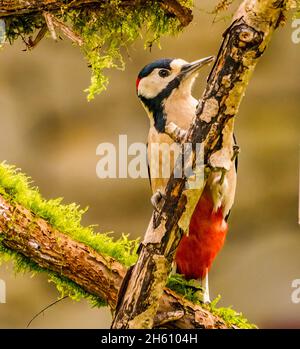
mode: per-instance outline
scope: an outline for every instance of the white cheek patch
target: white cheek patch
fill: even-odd
[[[158,75],[158,73],[160,69],[157,68],[152,71],[151,74],[146,77],[142,78],[139,84],[138,89],[138,94],[148,99],[151,99],[157,96],[160,92],[166,88],[169,83],[169,82],[173,80],[177,74],[174,70],[170,76],[163,78]]]

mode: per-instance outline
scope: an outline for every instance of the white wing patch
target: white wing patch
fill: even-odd
[[[223,207],[223,212],[224,218],[228,214],[233,204],[234,200],[236,184],[236,174],[234,154],[234,141],[233,132],[234,120],[230,119],[222,131],[223,141],[221,149],[212,154],[209,160],[209,164],[214,168],[208,179],[208,184],[212,194],[214,205],[215,212],[218,208]]]

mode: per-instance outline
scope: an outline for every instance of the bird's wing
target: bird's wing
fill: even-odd
[[[237,173],[238,167],[238,154],[235,158],[235,167]],[[235,134],[233,134],[234,144],[237,145],[237,142]]]
[[[152,188],[151,179],[150,169],[148,155],[148,141],[146,144],[147,153],[146,151],[146,159],[148,172],[148,176],[151,189]]]
[[[238,155],[236,155],[235,160],[235,170],[237,174],[238,166]],[[226,216],[225,219],[226,223],[227,222],[231,212],[231,209]],[[237,142],[235,134],[233,134],[234,144],[237,145]]]

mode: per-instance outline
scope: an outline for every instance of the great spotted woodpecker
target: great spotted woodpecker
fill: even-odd
[[[166,143],[170,145],[184,142],[186,133],[195,117],[198,102],[192,95],[192,88],[200,68],[214,61],[212,56],[190,63],[180,59],[161,59],[145,66],[140,72],[136,81],[136,91],[150,119],[150,128],[148,138],[148,160],[151,164],[149,171],[150,181],[153,194],[151,201],[156,208],[164,196],[164,190],[169,178],[156,177],[152,176],[152,168],[163,166],[164,156],[154,157],[151,153],[153,143],[161,144]],[[208,179],[205,187],[191,218],[188,234],[184,235],[177,249],[175,260],[177,272],[184,275],[186,279],[196,279],[200,281],[203,292],[202,300],[209,303],[208,272],[214,259],[223,246],[228,229],[227,218],[234,200],[236,181],[236,168],[233,164],[223,175],[212,173]],[[235,141],[233,135],[229,134],[227,143],[234,148]],[[158,163],[153,165],[153,160]]]

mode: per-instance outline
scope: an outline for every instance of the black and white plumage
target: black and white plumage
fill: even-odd
[[[137,94],[145,109],[150,121],[150,127],[148,137],[148,153],[149,173],[153,195],[151,200],[155,207],[164,195],[164,190],[169,178],[160,174],[166,163],[169,168],[169,173],[172,173],[176,151],[176,146],[185,142],[186,133],[195,118],[198,102],[192,95],[192,88],[200,68],[213,61],[213,57],[208,57],[191,63],[189,63],[181,59],[164,59],[158,60],[144,67],[139,74],[136,83]],[[223,173],[219,172],[211,173],[190,221],[189,234],[183,237],[177,249],[176,260],[178,271],[188,278],[199,279],[204,289],[203,301],[209,301],[208,282],[208,271],[214,259],[224,243],[228,227],[226,219],[233,204],[236,184],[236,169],[232,161]],[[222,142],[229,153],[234,155],[235,143],[231,127],[234,125],[229,122],[227,128],[223,129]],[[161,145],[166,144],[175,152],[154,154],[152,147],[156,144]]]

